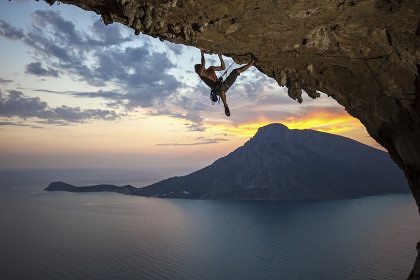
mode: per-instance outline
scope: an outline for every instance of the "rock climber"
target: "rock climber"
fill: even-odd
[[[224,105],[225,111],[226,116],[230,116],[230,111],[226,99],[226,91],[232,86],[236,79],[239,75],[250,67],[253,66],[257,59],[251,54],[251,62],[239,68],[233,70],[226,79],[224,82],[222,78],[223,74],[219,79],[216,75],[215,71],[221,71],[226,69],[223,59],[221,54],[218,54],[221,64],[220,66],[211,66],[206,69],[205,64],[204,52],[205,51],[201,50],[201,64],[195,64],[195,71],[199,76],[205,83],[205,84],[211,88],[211,100],[215,103],[218,99],[217,95],[221,98]]]

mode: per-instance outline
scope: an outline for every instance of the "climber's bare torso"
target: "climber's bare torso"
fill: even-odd
[[[217,77],[215,71],[214,66],[211,66],[207,69],[203,69],[199,75],[200,77],[205,83],[207,85],[211,88],[213,88],[215,85],[218,78]]]
[[[201,64],[196,66],[196,71],[199,76],[205,83],[207,85],[212,89],[215,85],[218,78],[215,72],[216,71],[220,71],[225,70],[225,65],[223,60],[221,54],[218,55],[220,60],[221,64],[220,66],[210,66],[210,67],[206,69],[205,66],[204,52],[201,49]]]

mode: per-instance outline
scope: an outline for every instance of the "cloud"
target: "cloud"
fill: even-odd
[[[123,106],[127,110],[149,109],[154,115],[173,115],[194,123],[187,125],[190,129],[198,131],[203,130],[202,119],[196,109],[200,107],[200,102],[194,101],[195,107],[190,106],[190,100],[184,101],[179,92],[182,88],[190,88],[168,72],[177,66],[171,62],[169,54],[182,55],[182,48],[173,44],[166,44],[167,52],[157,51],[145,36],[142,41],[142,45],[135,44],[123,45],[139,37],[123,35],[123,27],[116,24],[105,26],[100,20],[96,21],[87,29],[76,28],[75,24],[71,21],[66,19],[58,12],[50,10],[38,10],[31,14],[32,24],[25,30],[15,28],[4,21],[0,23],[0,35],[13,40],[20,40],[31,48],[33,56],[36,60],[26,66],[26,73],[31,75],[56,77],[68,74],[79,81],[84,81],[90,85],[98,87],[113,86],[118,91],[101,90],[89,92],[63,92],[77,97],[94,98],[102,98],[108,101],[110,107]],[[72,107],[73,115],[68,112],[69,108],[56,108],[56,112],[49,110],[50,118],[58,118],[67,110],[66,117],[69,121],[76,121],[75,116],[81,116],[88,112],[77,112]],[[98,115],[100,112],[91,112],[91,115]],[[92,118],[92,116],[83,116],[82,118]],[[103,115],[100,119],[107,119]],[[109,114],[110,119],[114,118]]]
[[[124,37],[121,31],[121,27],[117,25],[106,26],[98,20],[91,26],[91,33],[86,33],[76,28],[74,23],[62,17],[59,12],[48,10],[38,10],[31,14],[33,20],[31,25],[27,31],[15,28],[3,20],[0,20],[0,35],[11,40],[20,40],[30,47],[37,58],[47,64],[48,68],[42,68],[39,61],[32,63],[27,66],[27,73],[38,75],[57,76],[59,71],[74,75],[94,86],[104,86],[108,80],[102,69],[109,70],[111,65],[105,60],[99,62],[99,67],[92,67],[87,63],[89,55],[93,54],[108,53],[106,48],[119,47],[122,43],[131,41],[134,37]],[[111,54],[107,56],[108,59],[113,55]],[[122,78],[124,73],[120,73]]]
[[[165,113],[161,112],[158,114],[164,114],[174,118],[183,119],[189,121],[185,125],[189,130],[194,131],[205,131],[205,127],[203,125],[204,118],[200,116],[200,111],[187,111],[186,113],[172,112],[167,112]]]
[[[102,21],[98,20],[94,22],[91,28],[93,34],[97,40],[93,42],[100,46],[114,46],[122,44],[122,43],[131,41],[133,37],[123,37],[121,30],[120,25],[117,24],[105,25]],[[89,41],[91,45],[93,41]]]
[[[39,62],[34,62],[27,65],[25,73],[32,74],[38,76],[47,76],[58,77],[60,72],[50,67],[48,67],[48,69],[43,68],[41,63]]]
[[[57,93],[66,94],[71,95],[76,97],[93,98],[101,98],[116,101],[121,101],[124,97],[124,95],[115,91],[110,91],[98,90],[100,91],[86,92],[79,92],[71,91],[73,92],[66,91],[68,92],[54,92]]]
[[[176,92],[183,85],[173,76],[168,74],[168,70],[174,66],[165,53],[153,53],[149,51],[149,46],[134,48],[129,47],[123,50],[110,50],[106,52],[99,52],[95,53],[98,68],[93,69],[92,74],[95,79],[101,79],[105,81],[112,81],[124,88],[126,93],[124,97],[127,101],[127,108],[144,107],[146,108],[158,105],[162,105],[162,102]]]
[[[90,33],[86,33],[77,28],[73,22],[62,17],[59,12],[50,10],[37,10],[31,14],[33,20],[31,33],[28,33],[27,38],[33,33],[41,37],[31,37],[34,38],[42,38],[46,39],[64,47],[75,48],[79,49],[85,47],[107,47],[119,45],[130,41],[135,37],[123,36],[121,30],[121,25],[114,24],[106,26],[99,20],[95,21],[90,28]],[[68,45],[63,45],[64,42]],[[84,50],[89,52],[89,49]]]
[[[68,122],[80,123],[85,121],[94,119],[101,120],[115,120],[119,117],[115,112],[110,110],[92,109],[82,109],[78,107],[68,107],[63,105],[63,106],[51,109],[45,112],[45,118],[47,119],[60,120],[64,120]]]
[[[0,90],[0,116],[11,117],[17,116],[21,118],[36,117],[41,113],[47,111],[47,103],[42,101],[41,101],[39,97],[30,97],[24,96],[23,92],[13,90],[7,95],[3,94]]]
[[[20,122],[4,121],[0,121],[0,126],[19,126],[24,127],[39,128],[43,128],[39,126],[38,126],[25,123]]]
[[[169,52],[156,51],[148,39],[142,40],[143,46],[123,46],[125,42],[129,42],[138,37],[132,36],[123,36],[122,27],[116,24],[106,26],[98,20],[86,32],[76,27],[74,23],[62,17],[59,12],[48,10],[39,10],[32,13],[32,25],[26,30],[17,29],[2,21],[0,28],[0,35],[15,40],[20,40],[30,47],[37,61],[31,63],[26,66],[26,73],[31,75],[57,77],[61,75],[68,74],[93,86],[101,87],[109,85],[119,87],[118,94],[109,94],[100,96],[110,101],[110,106],[116,104],[125,106],[127,110],[135,110],[139,108],[152,109],[155,114],[177,114],[180,108],[183,112],[178,117],[185,117],[187,121],[198,122],[190,128],[199,131],[202,119],[195,113],[190,112],[203,107],[201,102],[194,101],[195,107],[191,107],[189,102],[179,101],[180,90],[191,87],[182,83],[174,76],[169,73],[171,69],[177,67],[171,61],[169,54],[181,55],[183,48],[174,44],[165,44]],[[99,97],[99,95],[90,93],[79,93],[78,96],[91,97]]]
[[[229,139],[225,138],[208,138],[210,139],[197,138],[201,141],[198,141],[190,143],[160,143],[155,145],[158,146],[196,146],[201,145],[216,144],[220,142],[229,141]]]
[[[310,128],[326,130],[331,129],[335,131],[346,129],[350,129],[358,124],[352,121],[355,120],[347,114],[343,107],[337,105],[335,100],[322,93],[321,97],[314,100],[308,97],[304,97],[304,101],[301,105],[288,97],[286,88],[278,87],[275,82],[269,80],[260,82],[253,90],[258,94],[252,95],[244,92],[244,88],[248,87],[248,82],[235,84],[227,93],[227,98],[231,113],[230,122],[229,127],[247,127],[253,124],[258,124],[261,126],[269,123],[278,122],[283,123],[295,128]],[[223,112],[223,107],[216,103],[215,106],[221,107],[219,111]],[[322,123],[326,126],[321,127]],[[252,79],[258,80],[257,77]]]
[[[92,120],[115,120],[119,118],[119,116],[115,111],[98,109],[82,109],[79,107],[72,107],[64,106],[53,108],[49,107],[47,103],[43,101],[38,97],[28,97],[19,91],[11,90],[9,94],[5,94],[0,91],[0,117],[17,117],[22,119],[35,118],[39,120],[38,123],[60,124],[77,123],[81,123]]]
[[[41,76],[50,76],[54,77],[67,75],[96,87],[113,88],[113,90],[100,89],[96,91],[84,92],[69,91],[59,93],[86,98],[102,98],[108,101],[108,107],[123,107],[128,111],[142,109],[151,116],[163,115],[184,120],[186,128],[196,131],[205,131],[205,116],[210,108],[209,89],[201,81],[190,83],[190,78],[184,79],[171,73],[184,73],[174,69],[178,67],[172,61],[185,58],[185,47],[164,42],[163,48],[156,48],[147,37],[143,37],[140,46],[136,36],[125,36],[124,28],[117,24],[105,26],[101,21],[96,21],[87,29],[77,28],[75,24],[61,16],[59,12],[48,10],[39,10],[32,13],[32,25],[25,30],[17,29],[4,22],[0,26],[0,35],[16,40],[20,40],[30,47],[36,60],[26,66],[26,73]],[[239,77],[228,93],[228,102],[231,107],[232,116],[228,121],[236,124],[254,120],[267,113],[271,117],[287,112],[284,108],[272,108],[268,110],[261,110],[265,106],[271,106],[280,99],[268,93],[273,81],[255,70],[248,70]],[[91,119],[96,116],[101,119],[112,119],[117,116],[104,114],[100,116],[100,112],[87,112],[73,108],[49,108],[50,119],[64,118],[77,123],[77,115],[82,119]],[[226,121],[222,108],[217,116],[218,120]],[[208,65],[220,62],[212,56],[208,58]],[[280,102],[292,102],[286,95]],[[193,75],[199,80],[194,73],[185,73],[186,77]],[[229,71],[239,66],[234,65]],[[135,38],[137,42],[131,42]]]
[[[0,19],[0,36],[4,37],[10,40],[14,40],[14,41],[23,39],[24,37],[25,39],[25,35],[22,29],[19,29],[15,28],[6,22],[4,20]]]
[[[13,80],[9,80],[0,78],[0,84],[5,84],[13,82]]]
[[[172,51],[174,54],[178,56],[182,54],[183,52],[184,46],[182,45],[173,43],[168,41],[164,41],[163,43],[164,43],[168,50]]]
[[[4,22],[0,27],[0,34],[22,41],[33,49],[34,54],[48,66],[44,66],[38,61],[27,65],[26,73],[42,76],[52,76],[56,77],[61,73],[67,73],[94,86],[102,86],[113,84],[121,86],[121,93],[125,93],[125,97],[127,108],[160,106],[183,85],[175,77],[168,73],[171,68],[176,67],[170,60],[167,53],[155,52],[146,39],[142,47],[122,47],[123,43],[131,41],[134,36],[128,37],[123,36],[119,25],[106,26],[98,20],[90,27],[91,33],[85,33],[77,29],[73,23],[63,18],[59,13],[54,11],[38,10],[32,14],[33,21],[30,30],[25,33],[21,30],[16,29]]]

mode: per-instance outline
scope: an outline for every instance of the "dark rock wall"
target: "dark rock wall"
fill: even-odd
[[[61,0],[62,3],[72,4],[101,15],[105,24],[119,22],[133,28],[135,34],[143,33],[169,41],[197,47],[213,53],[222,53],[233,58],[240,63],[245,63],[250,57],[242,55],[251,52],[260,60],[256,66],[260,71],[273,78],[281,85],[287,86],[289,97],[301,102],[302,90],[312,98],[318,97],[321,91],[331,96],[346,108],[347,112],[361,121],[371,136],[387,149],[392,158],[404,171],[418,206],[420,207],[420,19],[420,0],[276,0],[237,0],[233,1],[205,0]],[[56,0],[45,0],[52,5]]]

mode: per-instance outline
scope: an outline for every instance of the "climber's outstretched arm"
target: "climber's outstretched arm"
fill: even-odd
[[[205,61],[204,52],[205,51],[201,50],[201,64],[204,70],[205,66]]]
[[[196,73],[200,76],[202,76],[205,69],[205,61],[204,52],[205,51],[201,50],[201,64],[197,64],[195,65],[195,69]]]
[[[225,68],[225,64],[221,54],[218,54],[221,64],[220,66],[216,67],[214,67],[214,71],[219,71],[227,69]]]

